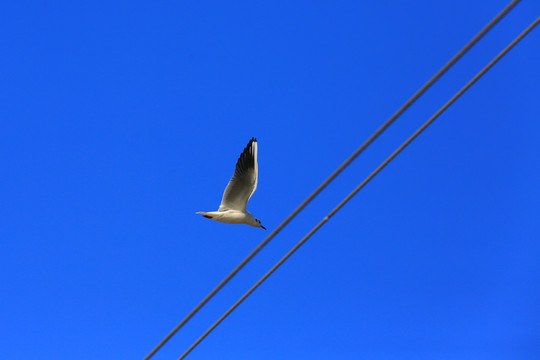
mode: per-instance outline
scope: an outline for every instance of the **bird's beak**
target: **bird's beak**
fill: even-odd
[[[260,227],[264,229],[265,230],[267,229],[265,227],[261,225]]]

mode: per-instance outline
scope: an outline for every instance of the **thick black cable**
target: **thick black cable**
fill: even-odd
[[[395,151],[375,170],[342,201],[324,218],[303,238],[281,259],[254,285],[231,307],[196,341],[177,359],[182,360],[212,331],[233,311],[260,285],[276,270],[297,250],[319,229],[349,201],[390,162],[422,132],[464,93],[482,76],[535,27],[540,21],[539,17],[516,38],[475,76],[442,107],[428,120]]]
[[[521,0],[513,0],[496,16],[445,65],[428,81],[399,109],[378,129],[347,159],[310,195],[280,224],[226,277],[164,338],[143,360],[148,360],[178,331],[224,286],[266,245],[300,212],[331,182],[361,153],[379,136],[432,85],[452,66],[517,4]]]

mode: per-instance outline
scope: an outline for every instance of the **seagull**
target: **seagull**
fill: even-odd
[[[255,227],[266,229],[259,220],[246,210],[247,203],[257,188],[258,176],[257,147],[257,140],[252,138],[242,153],[237,161],[235,171],[224,192],[218,211],[208,212],[196,212],[206,218],[221,222],[235,224],[246,224]]]

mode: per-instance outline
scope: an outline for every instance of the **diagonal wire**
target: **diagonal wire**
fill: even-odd
[[[431,86],[473,46],[512,9],[521,1],[519,0],[513,0],[496,16],[472,39],[428,81],[401,107],[378,129],[347,159],[310,195],[280,224],[225,278],[167,335],[143,360],[148,360],[181,328],[226,284],[266,245],[300,212],[331,182],[361,153],[380,135]]]
[[[260,285],[276,270],[297,250],[319,229],[349,201],[370,181],[404,149],[449,107],[479,79],[535,27],[540,21],[540,16],[530,25],[476,75],[414,133],[362,182],[325,217],[280,260],[254,285],[232,306],[195,342],[177,359],[182,360],[212,331],[233,311]]]

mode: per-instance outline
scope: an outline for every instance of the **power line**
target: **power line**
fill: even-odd
[[[259,252],[299,213],[362,152],[379,136],[404,112],[453,65],[514,7],[521,1],[519,0],[513,0],[495,17],[446,64],[429,80],[400,108],[379,128],[347,159],[310,195],[280,224],[225,278],[164,338],[143,360],[148,360],[173,336],[224,286]]]
[[[449,107],[481,77],[523,38],[540,22],[540,16],[530,25],[474,77],[444,105],[380,165],[324,218],[303,238],[281,259],[254,285],[231,307],[196,341],[177,359],[182,360],[212,331],[233,311],[260,285],[276,270],[297,250],[319,229],[349,201],[370,181],[421,133]]]

